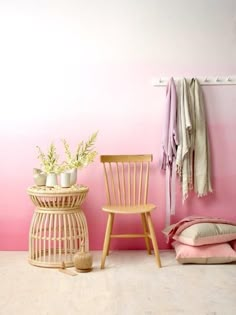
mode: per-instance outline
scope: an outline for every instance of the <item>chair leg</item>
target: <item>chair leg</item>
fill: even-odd
[[[115,214],[113,212],[111,215],[111,231],[110,235],[112,233],[114,218]],[[110,247],[111,238],[109,238],[109,242],[106,255],[107,257],[109,255],[109,251]]]
[[[146,219],[145,213],[142,213],[141,215],[143,228],[145,236],[145,242],[148,254],[151,255],[151,250],[149,241],[148,232],[147,220]]]
[[[104,269],[106,256],[109,248],[110,238],[112,228],[112,224],[113,216],[115,214],[109,213],[108,216],[107,225],[105,235],[103,247],[102,257],[101,262],[101,269]]]
[[[148,226],[149,227],[150,235],[153,245],[153,247],[157,263],[158,267],[161,267],[161,264],[159,252],[157,243],[154,229],[153,224],[152,222],[150,213],[148,213],[146,214]]]

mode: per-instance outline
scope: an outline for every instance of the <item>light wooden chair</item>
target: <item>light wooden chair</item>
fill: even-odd
[[[150,240],[152,241],[153,249],[158,267],[161,267],[161,264],[158,247],[150,212],[157,207],[153,204],[147,203],[149,176],[149,171],[150,163],[152,160],[152,155],[103,155],[99,158],[103,164],[104,169],[107,204],[101,208],[102,210],[108,213],[108,218],[104,241],[101,263],[101,269],[103,269],[105,265],[105,261],[106,257],[109,253],[110,242],[112,238],[137,238],[142,237],[144,238],[148,254],[151,254]],[[140,214],[144,232],[143,234],[112,234],[113,223],[115,214]]]

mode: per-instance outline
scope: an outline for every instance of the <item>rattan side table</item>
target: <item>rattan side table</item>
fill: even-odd
[[[53,187],[53,188],[33,186],[27,189],[27,192],[36,208],[32,219],[29,234],[29,263],[36,266],[57,268],[62,266],[69,267],[73,267],[73,255],[79,250],[82,243],[83,243],[87,252],[89,249],[89,243],[87,223],[86,218],[83,211],[80,207],[85,199],[88,191],[88,187],[80,185],[76,185],[69,188]]]

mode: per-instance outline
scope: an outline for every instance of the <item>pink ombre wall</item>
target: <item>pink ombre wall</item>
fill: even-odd
[[[164,178],[156,165],[160,155],[160,137],[163,118],[165,87],[154,88],[151,84],[152,77],[187,76],[215,76],[236,74],[236,4],[234,0],[162,1],[158,0],[80,1],[67,0],[61,1],[26,1],[2,0],[0,4],[0,107],[0,142],[1,146],[0,161],[1,174],[0,221],[0,250],[28,250],[28,231],[34,208],[26,192],[27,187],[33,184],[32,169],[39,166],[37,159],[36,144],[46,149],[52,141],[61,148],[60,138],[66,138],[73,145],[87,138],[92,132],[99,130],[97,148],[98,154],[127,153],[154,153],[154,162],[151,170],[150,199],[157,204],[158,210],[152,213],[160,248],[167,248],[161,231],[165,223],[165,195]],[[202,199],[192,196],[182,206],[180,188],[177,186],[177,213],[172,219],[173,223],[189,214],[219,216],[236,220],[236,196],[235,192],[236,176],[236,143],[234,137],[236,126],[236,86],[204,87],[211,145],[214,193]],[[102,169],[97,157],[96,162],[78,174],[78,182],[89,186],[90,191],[84,206],[89,228],[91,249],[101,249],[107,216],[101,212],[101,206],[105,199]],[[132,226],[134,232],[140,229],[138,218],[118,218],[114,228],[123,231]],[[112,248],[144,248],[144,240],[120,241],[113,240]]]

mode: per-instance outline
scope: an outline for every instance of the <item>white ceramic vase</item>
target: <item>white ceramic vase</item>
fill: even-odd
[[[47,173],[46,186],[49,187],[53,187],[57,185],[57,175],[54,173],[49,173],[48,175]]]
[[[70,175],[70,184],[71,186],[76,184],[77,180],[77,168],[74,168],[68,171],[68,172]]]
[[[66,188],[71,186],[70,181],[71,174],[68,172],[64,172],[60,174],[60,186],[64,188]]]

